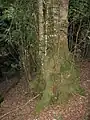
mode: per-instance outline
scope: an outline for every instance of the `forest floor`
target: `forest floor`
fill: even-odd
[[[23,79],[21,79],[19,83],[9,91],[8,92],[5,96],[5,98],[4,102],[2,102],[0,109],[0,120],[84,120],[84,116],[86,111],[87,105],[88,92],[89,94],[90,92],[90,62],[88,61],[83,61],[80,66],[81,66],[81,71],[80,69],[81,77],[81,85],[85,88],[86,92],[86,96],[85,97],[78,95],[74,95],[68,102],[68,104],[64,105],[53,105],[48,107],[41,111],[39,115],[36,115],[35,110],[35,106],[38,100],[36,99],[40,96],[38,95],[34,97],[31,96],[27,82]],[[62,117],[63,119],[59,118]]]

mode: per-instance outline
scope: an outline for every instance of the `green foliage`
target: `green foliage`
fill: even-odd
[[[25,74],[25,79],[29,80],[27,81],[31,80],[31,73],[35,72],[35,68],[36,70],[38,65],[39,67],[39,62],[37,62],[39,57],[38,56],[38,40],[37,36],[38,32],[37,13],[37,1],[35,0],[36,1],[30,0],[32,1],[26,0],[27,1],[22,0],[20,1],[18,0],[15,5],[15,13],[16,11],[14,19],[16,23],[16,33],[18,37],[18,40],[15,35],[14,39],[15,37],[16,39],[15,41],[18,43],[20,52],[20,60],[22,61],[20,61],[22,65],[22,68]]]
[[[23,1],[16,0],[18,1],[7,0],[3,0],[5,1],[1,1],[1,3],[3,10],[3,14],[4,15],[0,16],[0,20],[4,21],[4,20],[8,21],[8,24],[5,23],[0,26],[0,30],[4,30],[2,31],[4,32],[0,33],[2,37],[0,40],[1,43],[0,44],[1,47],[0,48],[3,54],[5,51],[8,55],[9,52],[15,59],[14,63],[9,60],[7,63],[9,67],[8,68],[10,69],[9,72],[13,72],[18,68],[18,64],[20,65],[22,65],[24,69],[23,62],[24,63],[28,61],[28,64],[30,64],[31,69],[34,63],[35,67],[33,68],[35,68],[37,63],[36,62],[35,57],[38,52],[36,42],[36,36],[37,26],[35,26],[36,19],[36,15],[35,13],[36,9],[33,9],[38,6],[36,6],[36,2],[31,1],[27,0],[28,1],[21,0]],[[24,59],[28,56],[29,56],[25,61]],[[19,59],[18,60],[17,55],[18,54]],[[19,60],[20,59],[20,64],[19,64]],[[27,51],[27,53],[24,52]],[[15,53],[15,54],[12,53],[16,52]],[[28,2],[28,6],[27,4]],[[32,61],[34,62],[31,62]]]
[[[0,17],[0,53],[1,57],[0,60],[1,65],[0,66],[2,70],[2,74],[3,72],[8,74],[9,75],[14,75],[12,74],[16,73],[17,70],[19,70],[19,62],[18,47],[15,41],[12,42],[12,32],[15,31],[15,24],[12,22],[14,14],[12,13],[14,13],[14,9],[13,6],[9,5],[11,6],[5,6],[4,3],[2,5],[4,6],[0,7],[2,13]]]
[[[76,51],[75,55],[79,53],[81,53],[78,55],[84,58],[89,58],[90,56],[89,57],[90,45],[90,40],[89,38],[90,34],[89,30],[90,32],[90,1],[88,0],[70,0],[69,3],[68,14],[69,28],[70,26],[69,30],[70,28],[68,35],[69,33],[69,39],[71,48],[73,49],[75,49],[71,47],[74,46],[76,47]],[[70,36],[71,34],[71,38]]]
[[[15,10],[13,6],[10,6],[9,8],[4,11],[3,19],[9,19],[7,20],[14,19],[15,13],[14,15],[15,11]]]
[[[89,13],[90,11],[90,7],[89,0],[70,0],[69,3],[69,15],[68,16],[69,18],[74,20],[75,21],[76,20],[77,21],[86,17],[88,18],[90,16]]]

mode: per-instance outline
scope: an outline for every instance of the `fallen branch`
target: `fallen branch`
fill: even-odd
[[[17,108],[10,111],[6,113],[1,116],[0,115],[0,119],[1,119],[6,116],[10,114],[11,113],[18,111],[20,109],[22,109],[28,104],[40,96],[40,94],[37,95],[31,99],[27,101],[24,105],[17,107]]]

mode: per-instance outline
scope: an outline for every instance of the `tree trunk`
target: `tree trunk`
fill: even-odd
[[[44,22],[43,9],[43,0],[39,0],[38,2],[39,6],[39,53],[41,60],[41,64],[43,67],[44,54],[45,50],[44,52]]]

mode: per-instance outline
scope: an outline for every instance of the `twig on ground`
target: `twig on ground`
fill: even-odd
[[[17,107],[17,108],[10,111],[6,113],[1,116],[0,115],[0,119],[1,119],[6,116],[10,114],[11,113],[18,111],[20,108],[22,110],[25,106],[40,96],[40,94],[37,95],[31,99],[27,101],[24,105]]]

